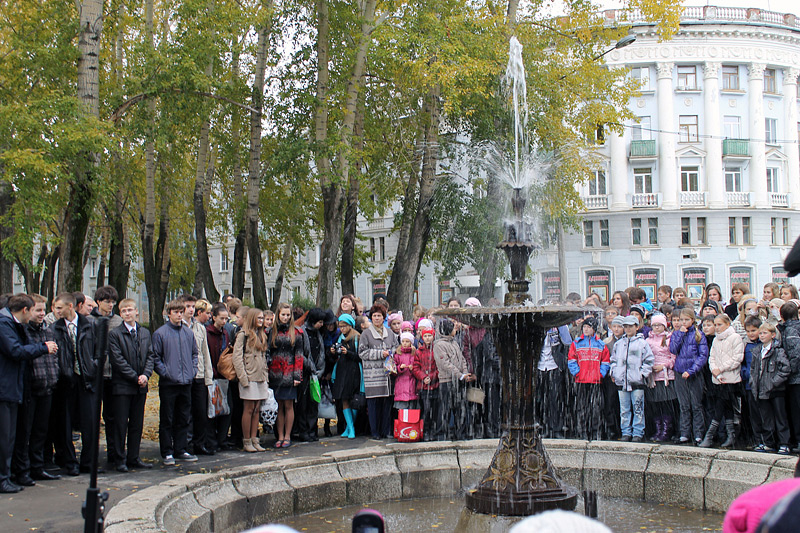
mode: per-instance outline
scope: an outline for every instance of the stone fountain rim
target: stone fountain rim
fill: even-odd
[[[279,521],[284,517],[333,507],[355,505],[401,498],[451,496],[461,490],[467,490],[479,481],[497,445],[496,439],[470,441],[403,444],[399,443],[331,452],[319,457],[291,458],[240,467],[213,474],[195,474],[179,477],[144,489],[121,500],[107,513],[106,530],[112,533],[166,531],[171,532],[239,530],[249,527],[242,519],[252,517],[265,523]],[[738,495],[759,484],[792,478],[797,458],[770,454],[655,444],[545,439],[548,454],[564,480],[579,489],[585,488],[588,479],[601,496],[630,498],[723,512]]]

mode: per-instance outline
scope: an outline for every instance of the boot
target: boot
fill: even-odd
[[[733,447],[735,439],[735,426],[733,420],[726,420],[726,424],[727,438],[721,445],[722,448],[729,448]]]
[[[664,439],[664,416],[656,416],[654,422],[655,427],[656,425],[656,431],[652,437],[651,441],[658,442],[662,442]]]
[[[668,415],[664,415],[663,422],[664,426],[664,431],[663,433],[664,437],[663,441],[669,441],[672,434],[673,428],[673,419],[671,415],[667,414]]]
[[[708,448],[713,447],[714,437],[719,427],[720,423],[716,420],[712,420],[703,440],[699,445],[701,447]]]
[[[326,437],[332,437],[332,434],[330,426],[330,419],[325,419],[323,429],[325,438]]]
[[[255,438],[250,439],[252,445],[256,452],[264,452],[267,450],[261,446],[260,442],[258,437],[253,437]]]
[[[243,439],[243,451],[250,453],[253,453],[257,451],[255,447],[253,446],[252,439]]]
[[[345,431],[341,435],[341,437],[351,439],[355,438],[354,424],[354,420],[355,410],[349,409],[343,409],[343,412],[346,423],[346,427]]]

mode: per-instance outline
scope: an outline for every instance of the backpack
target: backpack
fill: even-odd
[[[237,378],[236,372],[232,360],[235,341],[233,343],[228,345],[220,355],[217,365],[217,372],[229,381]],[[245,334],[244,344],[247,342],[247,338]]]

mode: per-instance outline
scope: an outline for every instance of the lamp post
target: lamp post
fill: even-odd
[[[614,45],[603,52],[591,58],[590,62],[593,62],[603,57],[614,50],[620,49],[625,47],[631,44],[637,40],[635,35],[628,34],[617,41]],[[576,68],[566,74],[562,75],[559,79],[559,81],[563,80],[576,72],[579,68]]]

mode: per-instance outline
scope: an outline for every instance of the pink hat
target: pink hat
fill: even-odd
[[[403,317],[402,312],[394,312],[396,313],[389,314],[387,318],[387,323],[390,324],[396,320],[403,321]]]
[[[469,297],[465,302],[465,307],[479,307],[482,305],[478,298],[473,297]]]
[[[414,328],[413,324],[409,321],[403,321],[401,325],[401,330],[409,329],[413,330]]]
[[[400,340],[408,340],[413,343],[414,339],[414,335],[412,333],[408,332],[402,332],[400,336]]]
[[[734,500],[726,513],[723,524],[723,533],[755,532],[763,515],[776,503],[786,495],[800,486],[800,477],[781,481],[758,486],[744,493]]]
[[[651,320],[651,325],[660,324],[666,328],[667,327],[667,323],[666,316],[662,314],[656,314],[651,317],[650,322]]]

